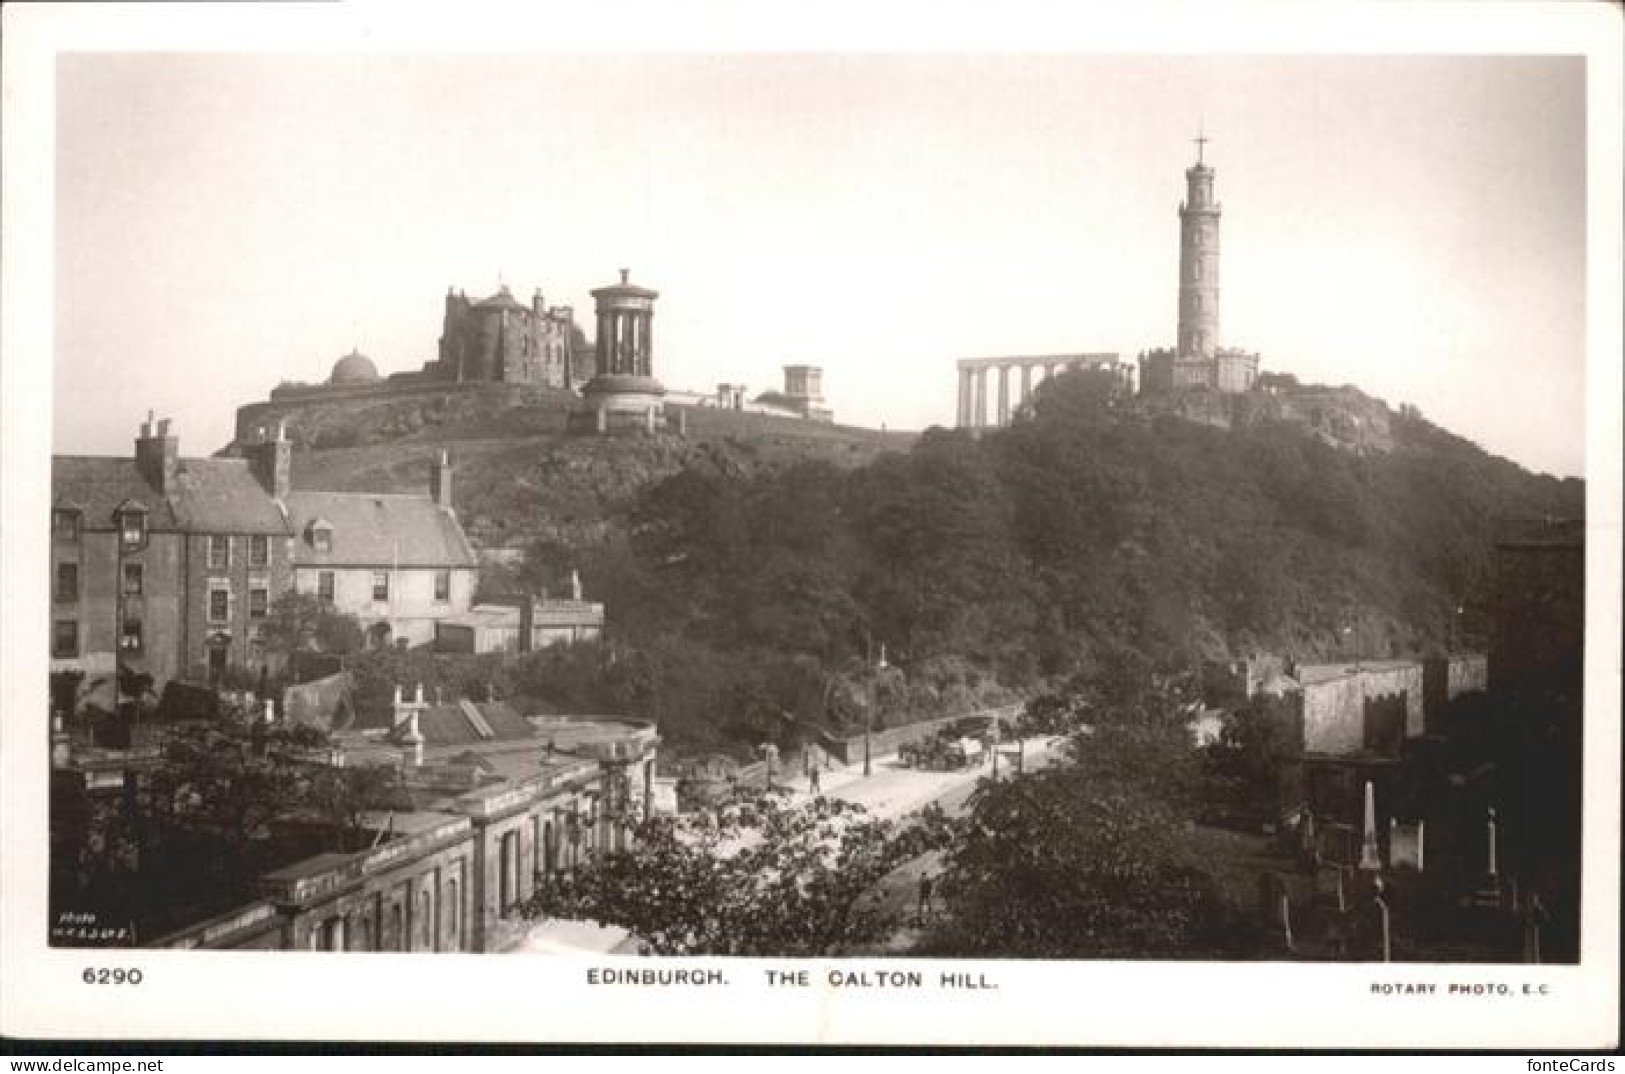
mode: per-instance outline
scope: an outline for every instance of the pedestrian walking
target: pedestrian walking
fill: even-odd
[[[917,924],[923,925],[927,914],[931,906],[934,885],[932,875],[928,871],[922,873],[919,882],[918,904],[917,911]]]
[[[810,770],[809,775],[809,793],[813,795],[817,795],[821,794],[820,774],[820,767],[815,763]]]

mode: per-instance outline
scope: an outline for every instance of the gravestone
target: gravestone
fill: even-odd
[[[1402,824],[1391,818],[1389,838],[1389,868],[1394,869],[1413,869],[1419,872],[1424,871],[1425,857],[1425,820]]]
[[[1346,912],[1348,905],[1348,890],[1345,869],[1335,865],[1318,869],[1315,874],[1315,902],[1334,908],[1339,912]]]

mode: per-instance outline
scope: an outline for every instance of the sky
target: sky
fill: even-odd
[[[1585,88],[1583,60],[1555,56],[1148,56],[957,54],[338,54],[144,53],[62,55],[56,73],[54,452],[124,455],[147,409],[172,419],[184,454],[209,454],[231,440],[234,411],[284,380],[320,381],[355,346],[388,374],[434,358],[448,286],[482,298],[506,284],[525,301],[537,287],[592,332],[590,291],[629,267],[633,281],[656,289],[655,373],[669,388],[708,391],[722,380],[775,390],[785,363],[822,365],[825,395],[840,422],[908,430],[955,421],[958,357],[1116,351],[1126,358],[1175,338],[1179,203],[1200,128],[1223,208],[1220,343],[1261,352],[1261,367],[1317,383],[1352,383],[1537,471],[1585,473]]]

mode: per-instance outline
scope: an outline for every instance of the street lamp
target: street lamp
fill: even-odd
[[[869,703],[867,707],[864,746],[864,762],[863,775],[868,778],[871,774],[872,732],[874,711],[876,704],[876,688],[875,675],[871,674],[869,681]],[[880,647],[879,662],[874,672],[884,671],[887,667],[884,642]]]

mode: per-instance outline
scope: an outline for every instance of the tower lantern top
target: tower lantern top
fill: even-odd
[[[1204,155],[1205,145],[1210,139],[1207,138],[1199,126],[1199,135],[1193,141],[1198,147],[1198,158],[1197,165],[1201,167],[1204,163]]]

